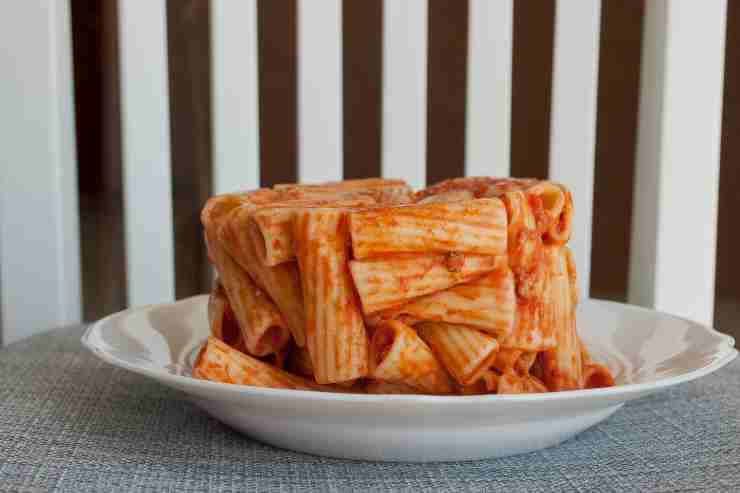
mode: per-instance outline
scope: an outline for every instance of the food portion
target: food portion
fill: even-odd
[[[534,393],[601,387],[615,385],[609,369],[591,359],[576,330],[576,271],[568,244],[573,208],[570,192],[561,185],[543,180],[476,177],[450,179],[414,193],[403,181],[377,178],[307,185],[283,184],[267,189],[216,196],[207,201],[201,215],[209,257],[218,274],[208,306],[210,334],[195,363],[193,377],[220,382],[274,388],[353,393],[459,395]]]

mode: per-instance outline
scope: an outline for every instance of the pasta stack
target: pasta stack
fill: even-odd
[[[576,332],[576,271],[568,246],[573,208],[571,195],[564,186],[548,181],[478,177],[447,180],[415,193],[401,180],[369,179],[307,185],[278,185],[272,188],[211,197],[201,214],[209,256],[218,274],[208,307],[211,336],[199,354],[192,373],[195,377],[221,382],[288,389],[385,394],[503,394],[545,392],[609,386],[615,383],[607,368],[591,360]]]

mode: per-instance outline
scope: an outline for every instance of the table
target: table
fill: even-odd
[[[0,491],[270,491],[293,492],[316,491],[343,491],[530,492],[559,490],[596,492],[693,491],[740,491],[740,358],[713,375],[628,404],[609,419],[558,447],[523,455],[486,461],[428,464],[399,464],[336,460],[280,450],[257,442],[239,434],[200,411],[185,396],[138,375],[108,366],[84,350],[79,342],[84,327],[70,327],[35,336],[0,350]]]

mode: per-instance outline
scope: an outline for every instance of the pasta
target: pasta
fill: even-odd
[[[268,266],[272,266],[295,259],[295,253],[292,230],[293,216],[296,211],[308,207],[334,206],[353,207],[371,206],[377,202],[370,197],[361,196],[353,199],[332,200],[328,198],[308,200],[296,200],[269,204],[256,208],[251,214],[251,219],[258,225],[259,233],[257,237],[260,241],[257,251],[261,261]]]
[[[453,388],[451,380],[429,347],[412,328],[397,320],[393,320],[379,327],[374,331],[370,346],[371,376],[376,379],[393,383],[407,385],[426,393],[437,394],[447,394],[452,392]]]
[[[491,367],[498,371],[498,373],[503,373],[512,371],[522,355],[524,354],[524,350],[508,347],[506,348],[501,348],[498,352],[495,359],[492,363]]]
[[[583,388],[600,388],[614,386],[614,379],[609,370],[606,366],[597,363],[591,360],[590,356],[585,346],[581,340],[577,337],[580,350],[583,367]]]
[[[489,370],[482,373],[479,378],[470,384],[460,387],[459,392],[464,395],[475,395],[497,393],[500,375],[501,374],[495,371]]]
[[[514,394],[537,393],[548,392],[548,388],[536,377],[528,374],[523,375],[512,372],[508,372],[502,374],[499,378],[497,389],[497,394]]]
[[[461,388],[461,393],[465,395],[476,395],[493,393],[502,394],[514,394],[537,393],[548,392],[547,388],[537,377],[527,374],[521,374],[511,371],[500,373],[493,371],[488,371],[483,374],[474,382]]]
[[[366,394],[421,394],[422,392],[413,387],[407,385],[387,382],[382,380],[373,380],[365,385],[364,390]]]
[[[220,283],[228,298],[230,307],[241,328],[242,341],[248,351],[256,356],[262,356],[279,351],[289,340],[290,335],[283,317],[281,313],[267,296],[257,287],[249,276],[226,252],[218,241],[212,243],[210,250],[213,262],[220,277]]]
[[[243,206],[231,211],[226,217],[218,230],[218,239],[230,255],[246,270],[257,285],[268,294],[283,315],[297,345],[304,346],[305,342],[303,303],[298,267],[295,262],[288,262],[274,266],[268,266],[260,261],[256,251],[260,242],[257,238],[257,228],[253,221],[248,221],[249,208]]]
[[[294,234],[304,296],[306,339],[316,381],[320,383],[336,383],[363,377],[367,374],[367,337],[361,311],[353,289],[351,278],[347,269],[347,245],[348,241],[347,212],[340,209],[317,209],[297,211],[294,222]]]
[[[413,194],[411,189],[403,180],[374,178],[367,178],[319,184],[298,185],[294,184],[279,184],[274,187],[277,191],[297,193],[307,196],[335,195],[341,194],[345,197],[364,195],[372,197],[380,204],[401,204],[410,202]]]
[[[580,388],[583,384],[583,366],[581,348],[576,332],[575,319],[576,298],[575,283],[575,272],[569,250],[565,247],[547,247],[545,257],[549,268],[550,282],[550,297],[545,306],[547,312],[546,316],[552,325],[555,339],[554,347],[544,352],[543,357],[544,381],[548,388],[556,390],[563,390]]]
[[[234,347],[241,347],[243,343],[240,326],[236,321],[225,292],[219,280],[215,281],[213,290],[209,298],[208,307],[208,315],[210,332],[212,336]]]
[[[210,336],[199,353],[192,372],[194,377],[225,383],[289,389],[376,394],[418,394],[447,395],[520,394],[601,388],[616,384],[608,367],[592,359],[576,331],[577,288],[575,266],[568,245],[574,209],[570,192],[562,184],[536,179],[473,177],[447,180],[414,193],[403,180],[373,178],[314,184],[289,184],[217,196],[207,200],[201,215],[209,257],[219,275],[208,301]]]
[[[380,208],[354,212],[350,216],[350,227],[354,258],[363,259],[385,253],[417,252],[449,252],[472,253],[491,255],[503,255],[506,250],[506,212],[501,201],[495,198],[458,202],[425,204]]]
[[[452,252],[447,254],[396,254],[365,260],[354,260],[349,262],[349,266],[355,286],[362,302],[364,313],[369,314],[382,310],[398,307],[417,297],[446,289],[452,286],[473,280],[501,266],[504,260],[500,257],[486,256],[474,254],[460,254]]]
[[[418,333],[428,344],[447,370],[460,385],[468,385],[476,380],[491,367],[496,357],[499,345],[496,339],[472,328],[461,325],[457,325],[440,322],[424,322],[417,326]]]
[[[197,378],[252,386],[304,390],[326,390],[321,386],[309,380],[291,374],[234,349],[216,338],[210,337],[196,359],[193,370],[193,376]]]
[[[439,321],[474,326],[484,332],[501,335],[511,334],[514,326],[517,307],[512,274],[506,266],[495,270],[474,281],[453,286],[447,289],[413,299],[399,308],[383,311],[369,317],[370,324],[377,324],[384,320],[403,319],[413,324],[420,321]]]

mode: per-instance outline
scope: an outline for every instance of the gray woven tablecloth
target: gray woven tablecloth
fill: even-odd
[[[186,396],[140,376],[108,366],[86,352],[78,342],[83,330],[77,327],[34,337],[0,350],[0,491],[282,491],[447,491],[452,492],[481,491],[532,492],[566,490],[590,492],[613,491],[740,491],[740,360],[703,379],[628,404],[609,419],[558,447],[524,455],[487,461],[428,464],[396,464],[335,460],[279,450],[239,435],[190,404]]]

